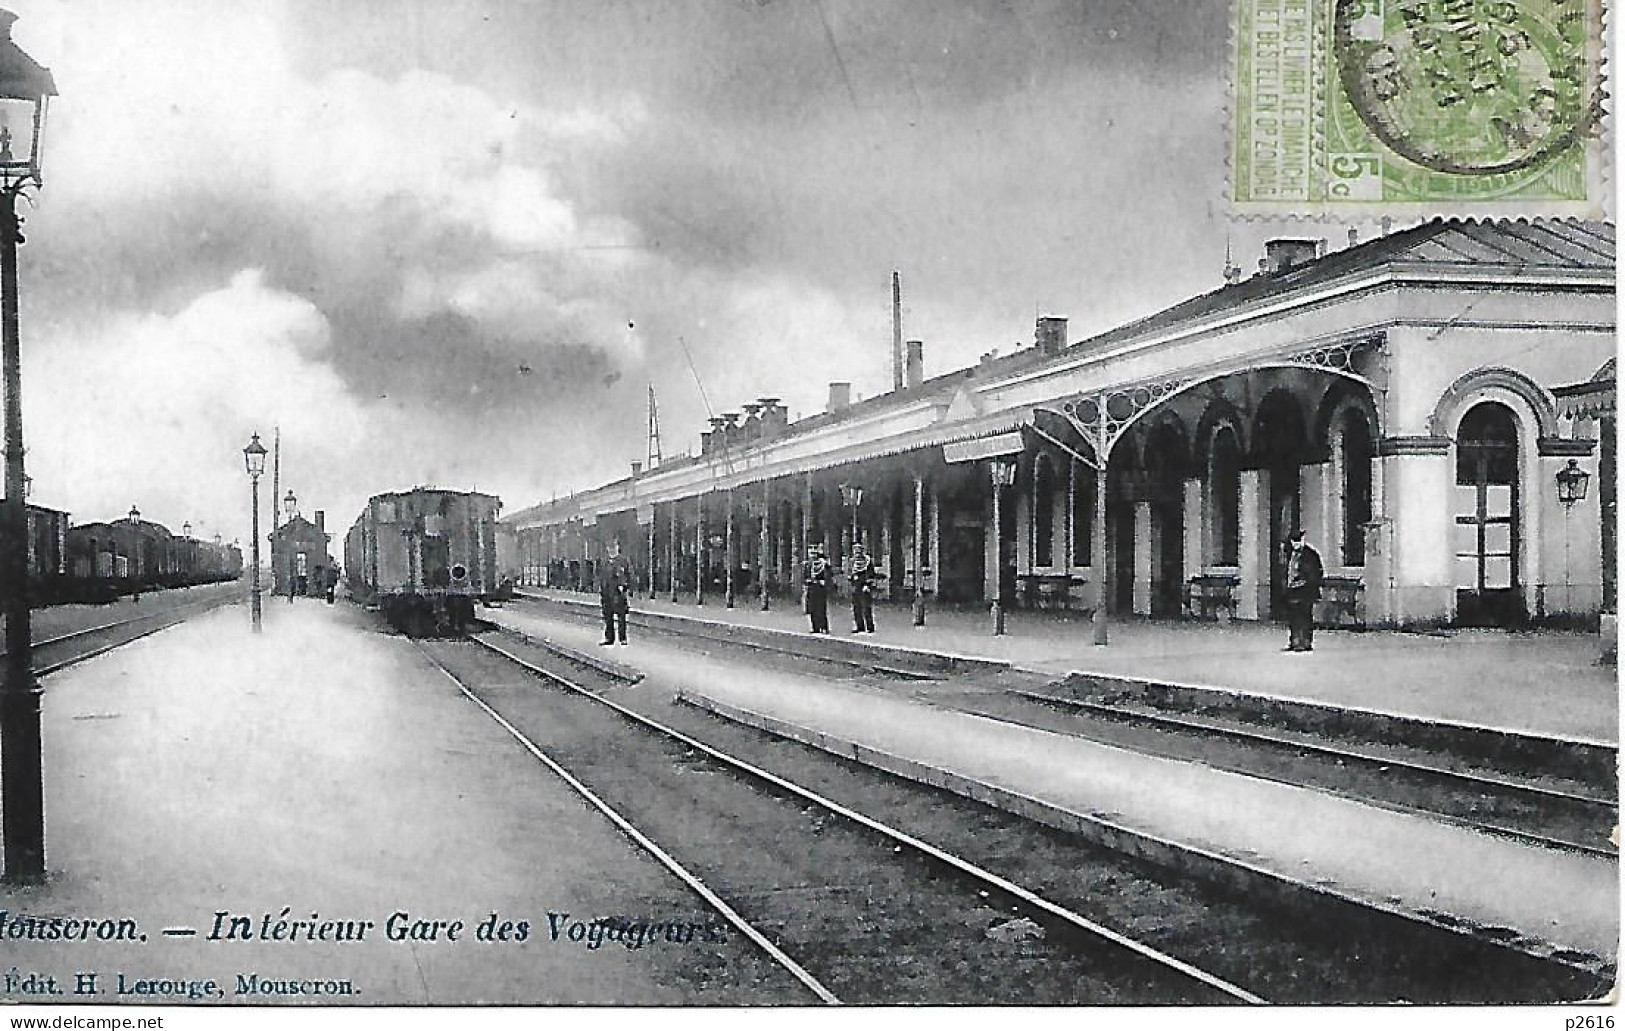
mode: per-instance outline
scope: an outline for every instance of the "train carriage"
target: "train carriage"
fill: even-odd
[[[407,491],[374,495],[347,534],[344,545],[344,565],[350,597],[381,610],[392,626],[412,636],[462,633],[473,620],[476,602],[490,602],[498,593],[500,572],[497,554],[497,519],[501,510],[500,498],[482,493],[420,487]]]

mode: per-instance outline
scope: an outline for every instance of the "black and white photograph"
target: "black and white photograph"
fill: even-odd
[[[12,1027],[184,1028],[282,1020],[527,1027],[563,1006],[588,1019],[820,1020],[842,1005],[873,1019],[1137,1023],[1275,1020],[1611,1029],[1620,944],[1615,149],[1607,0],[7,0],[0,14],[0,347],[5,458],[0,538],[0,1017]]]

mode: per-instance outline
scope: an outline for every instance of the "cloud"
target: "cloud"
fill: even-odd
[[[27,350],[25,403],[30,467],[41,503],[71,508],[81,520],[116,516],[135,500],[150,517],[174,524],[244,509],[241,449],[255,430],[269,438],[271,427],[280,422],[286,435],[309,441],[327,455],[342,454],[347,441],[366,435],[370,419],[322,358],[331,341],[326,320],[309,302],[268,287],[257,270],[245,270],[172,315],[136,314],[103,325],[101,335],[63,339]]]

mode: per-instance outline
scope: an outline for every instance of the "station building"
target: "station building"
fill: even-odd
[[[319,510],[314,513],[314,523],[297,512],[274,530],[270,536],[271,565],[273,578],[272,593],[278,596],[295,595],[322,595],[327,591],[330,572],[334,570],[335,563],[329,552],[330,536],[325,529],[325,513]]]
[[[892,391],[852,404],[849,384],[831,383],[827,411],[792,423],[773,397],[711,421],[699,453],[512,515],[521,583],[591,589],[596,565],[612,547],[632,559],[642,591],[709,604],[769,603],[798,596],[802,563],[816,542],[841,566],[858,540],[875,556],[884,594],[898,600],[1104,611],[1120,615],[1266,620],[1280,617],[1284,543],[1300,527],[1323,557],[1329,579],[1317,616],[1327,625],[1414,626],[1591,622],[1613,606],[1615,267],[1613,226],[1596,222],[1433,222],[1327,253],[1324,240],[1271,240],[1255,275],[1228,268],[1223,286],[1128,325],[1073,343],[1062,318],[1039,318],[1033,346],[926,379],[923,344],[910,341]]]

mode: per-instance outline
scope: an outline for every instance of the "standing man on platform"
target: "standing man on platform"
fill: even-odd
[[[618,547],[611,545],[609,557],[602,563],[599,579],[601,610],[604,621],[604,639],[600,645],[627,645],[627,617],[630,607],[631,575],[628,563],[620,555]]]
[[[873,562],[862,543],[854,543],[848,581],[851,587],[854,624],[853,633],[866,633],[871,634],[875,632],[872,607],[873,585],[876,575]]]
[[[1288,556],[1283,599],[1289,621],[1289,644],[1286,650],[1296,652],[1312,651],[1314,603],[1319,599],[1324,566],[1317,551],[1306,542],[1304,530],[1300,529],[1293,532],[1287,546]]]
[[[811,545],[804,578],[808,614],[811,619],[811,633],[829,633],[829,627],[827,606],[829,593],[834,581],[834,572],[824,553],[823,545]]]

